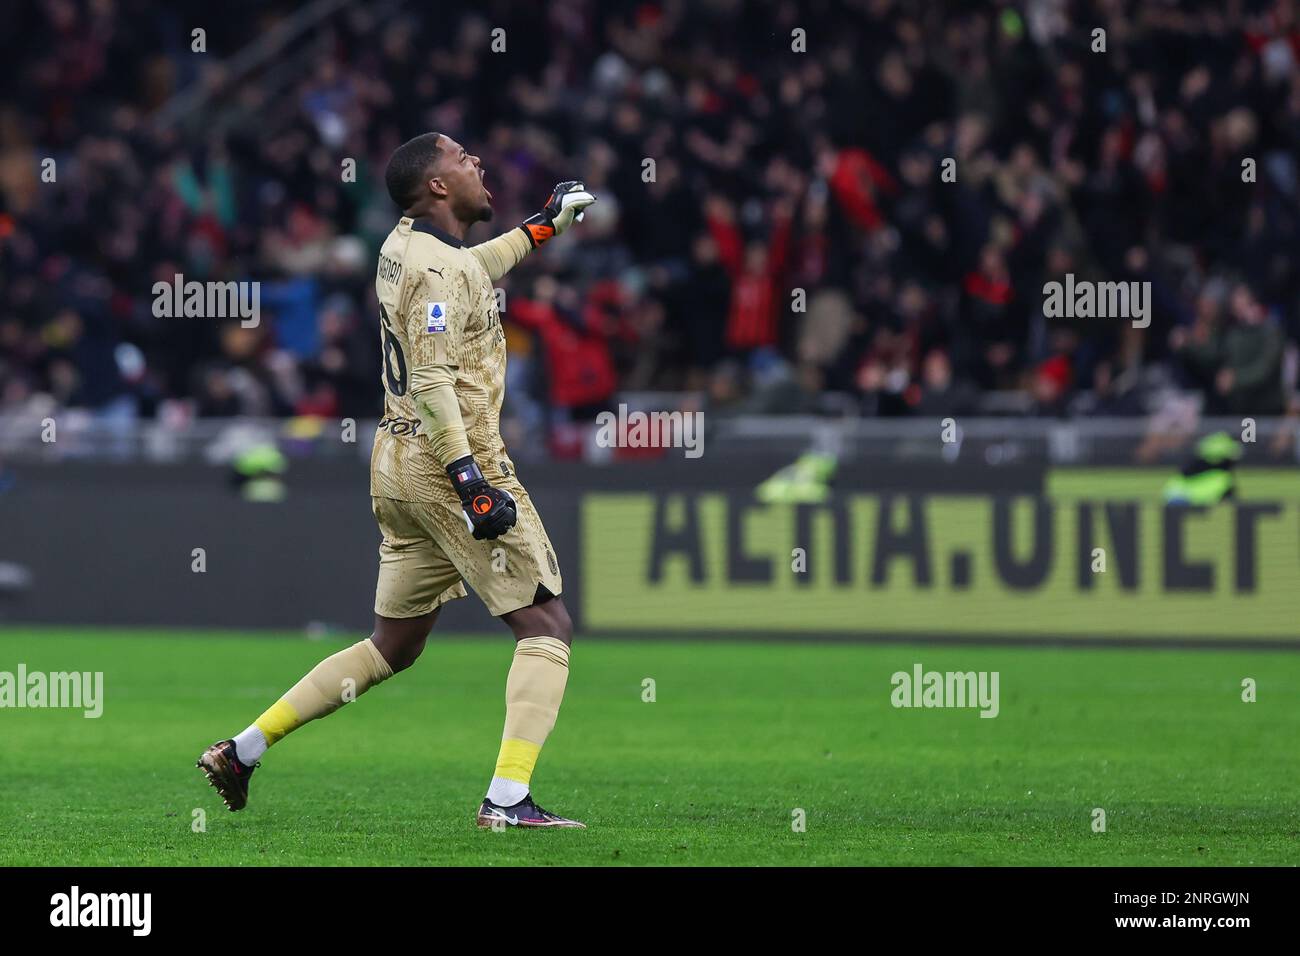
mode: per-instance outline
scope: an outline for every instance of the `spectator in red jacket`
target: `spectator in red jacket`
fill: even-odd
[[[849,221],[865,231],[872,232],[884,225],[878,198],[881,194],[893,195],[897,190],[897,183],[889,173],[865,148],[848,148],[839,150],[823,159],[827,168],[830,190]]]
[[[729,349],[737,352],[776,347],[778,338],[777,317],[783,308],[783,277],[787,260],[792,221],[792,208],[787,200],[778,201],[774,207],[772,232],[768,245],[756,240],[744,243],[730,204],[720,200],[711,204],[707,215],[709,229],[718,247],[720,258],[733,282],[726,326],[726,342]]]
[[[507,320],[535,333],[541,342],[547,381],[548,400],[551,406],[565,411],[574,418],[593,417],[598,411],[608,409],[617,381],[606,327],[587,321],[601,310],[590,310],[580,315],[575,302],[564,302],[564,292],[552,278],[544,277],[536,283],[533,299],[513,299],[505,316]]]

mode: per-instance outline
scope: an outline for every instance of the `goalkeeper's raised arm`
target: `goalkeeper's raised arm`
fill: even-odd
[[[568,181],[557,184],[540,212],[529,218],[517,228],[469,249],[484,267],[492,281],[497,281],[522,260],[532,250],[541,246],[551,238],[562,233],[576,220],[580,221],[586,207],[595,202],[595,198],[580,181]]]

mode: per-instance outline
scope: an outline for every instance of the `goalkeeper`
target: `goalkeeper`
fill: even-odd
[[[445,135],[428,132],[396,149],[384,174],[390,195],[403,214],[380,249],[376,285],[385,410],[374,439],[370,485],[373,512],[382,532],[373,635],[322,662],[240,734],[212,745],[198,762],[232,811],[246,805],[249,779],[266,749],[303,724],[325,715],[414,663],[444,603],[466,595],[465,581],[514,634],[516,646],[506,683],[505,724],[494,773],[475,817],[480,827],[582,827],[581,823],[547,812],[531,798],[530,780],[538,755],[555,723],[567,681],[572,624],[562,599],[559,564],[536,509],[518,478],[499,431],[507,352],[493,284],[531,252],[566,230],[595,199],[579,181],[558,183],[539,213],[504,234],[472,247],[464,240],[470,225],[493,218],[492,199],[479,158]]]

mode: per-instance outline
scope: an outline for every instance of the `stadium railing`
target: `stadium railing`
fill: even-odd
[[[874,461],[954,463],[1122,464],[1170,462],[1186,454],[1195,438],[1221,430],[1242,441],[1244,461],[1255,464],[1293,465],[1300,460],[1300,421],[1278,417],[1253,419],[1253,436],[1242,418],[1201,418],[1174,429],[1158,417],[1087,419],[956,417],[948,427],[939,419],[732,415],[704,413],[705,462],[755,454],[796,456],[807,450],[827,451],[842,461]],[[79,409],[41,415],[0,415],[0,462],[75,460],[226,464],[248,447],[274,445],[292,459],[312,458],[368,460],[376,420],[327,419],[314,417],[201,419],[174,422],[104,417]],[[538,456],[518,449],[519,458]]]

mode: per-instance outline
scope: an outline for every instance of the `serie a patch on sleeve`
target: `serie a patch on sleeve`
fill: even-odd
[[[445,302],[427,302],[427,333],[442,333],[446,331],[446,316],[447,308]]]

